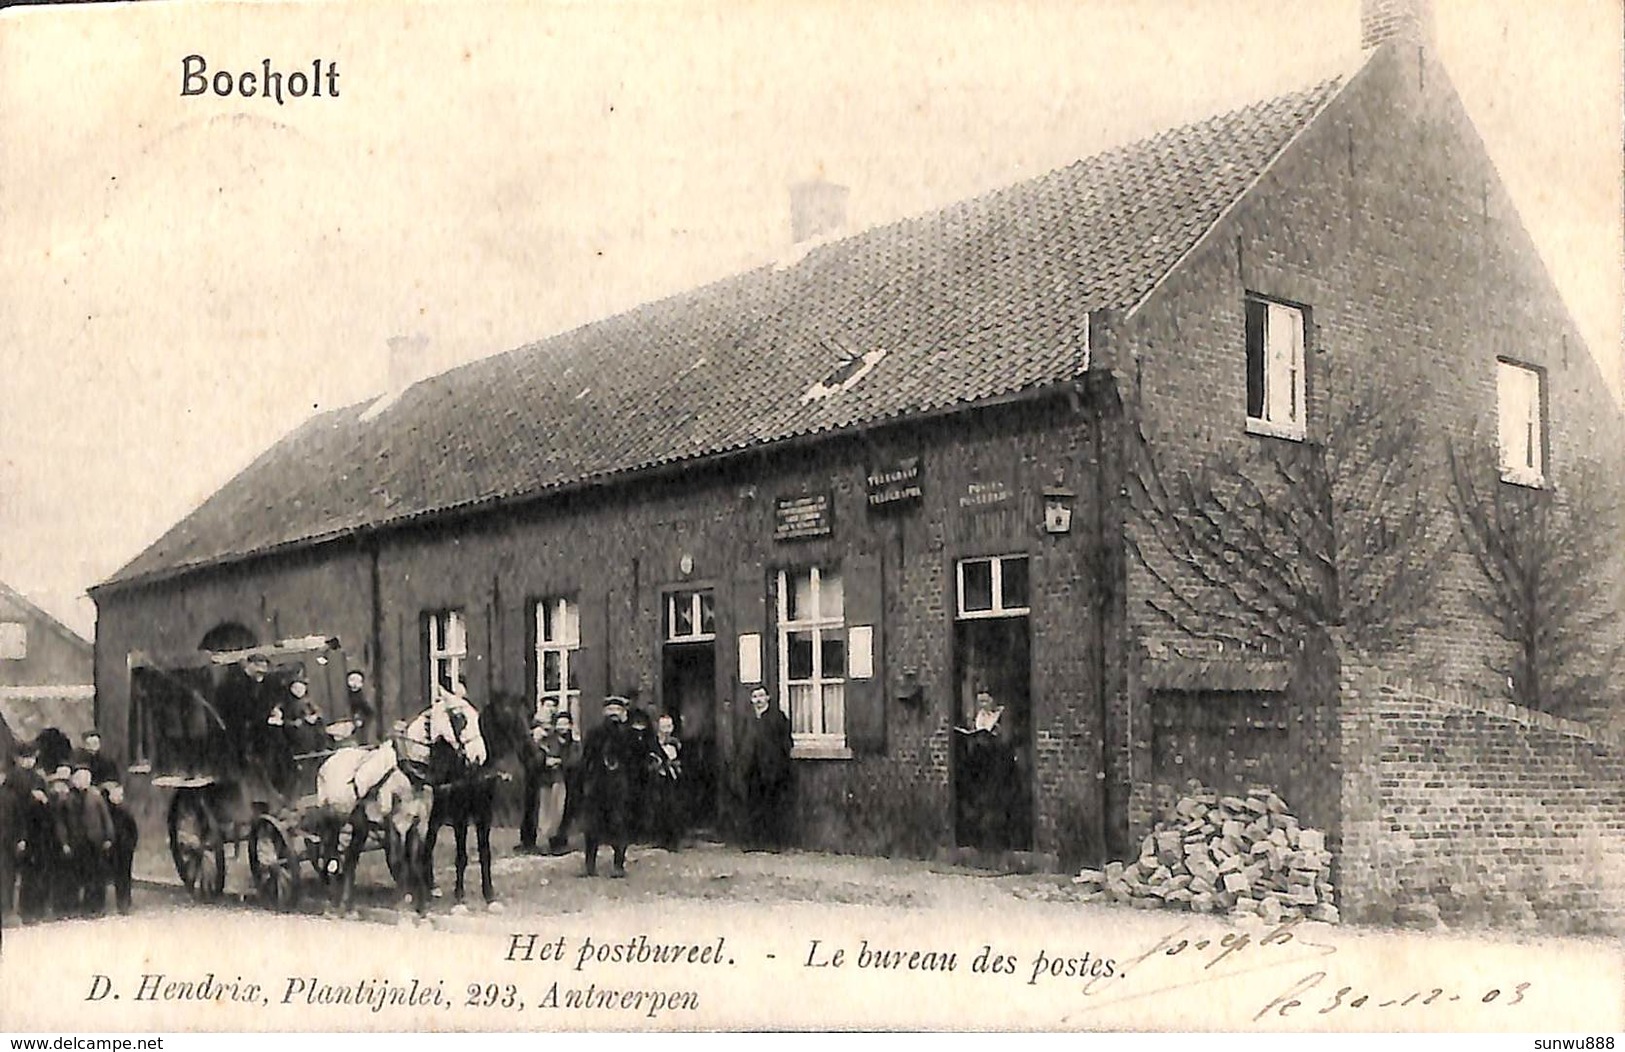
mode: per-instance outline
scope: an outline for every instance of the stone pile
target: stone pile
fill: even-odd
[[[1292,917],[1334,923],[1339,920],[1330,874],[1331,858],[1322,831],[1304,828],[1277,794],[1266,789],[1252,789],[1245,797],[1221,796],[1193,781],[1187,792],[1143,840],[1139,858],[1130,863],[1112,862],[1103,870],[1085,869],[1072,879],[1084,901],[1111,901],[1139,908],[1185,909],[1203,913],[1254,914],[1270,925]]]

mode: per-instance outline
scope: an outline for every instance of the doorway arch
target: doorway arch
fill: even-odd
[[[198,645],[199,650],[215,652],[239,650],[258,645],[258,638],[250,629],[238,622],[224,622],[207,631]]]

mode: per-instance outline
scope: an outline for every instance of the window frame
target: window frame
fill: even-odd
[[[26,621],[0,620],[0,660],[9,661],[28,661],[28,625]]]
[[[1497,415],[1497,461],[1499,477],[1504,483],[1538,489],[1545,486],[1548,475],[1550,453],[1548,391],[1546,372],[1544,368],[1535,364],[1499,356],[1496,361]],[[1528,411],[1523,422],[1525,427],[1533,427],[1534,435],[1525,434],[1525,445],[1522,451],[1524,464],[1510,464],[1510,451],[1505,444],[1507,429],[1506,378],[1514,373],[1533,379],[1533,397],[1527,400]],[[1532,465],[1526,463],[1531,454],[1537,462]]]
[[[430,691],[444,682],[440,675],[440,665],[445,662],[450,673],[450,682],[467,684],[464,675],[468,654],[467,620],[462,608],[449,607],[425,611],[426,633],[426,667]],[[453,641],[460,645],[455,650],[448,644]],[[451,629],[454,624],[459,630],[454,634]],[[425,697],[425,704],[432,699]],[[456,640],[448,639],[454,635]]]
[[[782,713],[792,722],[792,748],[805,754],[846,755],[849,747],[846,730],[846,697],[849,667],[841,668],[837,676],[826,675],[822,660],[826,633],[839,633],[845,667],[851,664],[846,620],[845,581],[838,566],[809,565],[804,567],[782,568],[776,572],[776,624],[778,671],[778,704]],[[791,680],[789,672],[789,644],[791,633],[812,633],[812,678]],[[809,574],[809,592],[814,598],[815,616],[789,620],[789,589],[802,573]],[[809,686],[813,709],[810,721],[818,730],[796,731],[791,696],[791,686]],[[824,613],[822,584],[826,574],[841,580],[841,610],[836,617]],[[831,686],[840,687],[839,730],[831,731],[824,723],[824,691]]]
[[[552,700],[557,714],[562,701],[564,711],[568,711],[575,726],[580,726],[582,689],[579,685],[578,659],[581,648],[581,610],[578,598],[573,594],[542,596],[531,603],[534,639],[534,660],[533,701],[534,712],[539,713],[543,701]],[[547,690],[545,684],[546,659],[551,654],[558,655],[560,677],[558,690]],[[556,632],[551,637],[546,630],[544,615],[550,608],[553,612],[554,626],[563,626],[563,636]],[[576,674],[576,686],[572,686],[572,674]],[[573,622],[573,638],[568,629]]]
[[[955,583],[956,589],[955,620],[971,620],[1031,616],[1031,558],[1027,552],[1008,552],[994,555],[963,556],[955,560]],[[969,610],[965,605],[965,567],[974,563],[989,563],[992,606],[986,610]],[[1028,574],[1028,593],[1026,606],[1004,606],[1003,572],[1004,562],[1018,560],[1026,562]]]
[[[717,639],[716,622],[715,589],[710,587],[693,586],[666,590],[663,608],[664,627],[663,642],[669,644],[679,644],[713,642]],[[685,634],[678,634],[676,624],[677,602],[679,596],[687,598],[693,631]],[[710,598],[712,630],[706,632],[703,627],[703,613],[706,595]]]
[[[1250,292],[1244,298],[1244,313],[1249,323],[1244,325],[1247,381],[1244,386],[1245,406],[1245,428],[1248,433],[1302,442],[1307,438],[1309,386],[1307,382],[1311,309],[1306,305]],[[1270,319],[1274,311],[1290,311],[1296,318],[1296,340],[1291,352],[1293,358],[1288,364],[1291,387],[1289,402],[1296,410],[1296,414],[1282,421],[1271,416],[1272,405]],[[1253,366],[1250,315],[1255,305],[1262,308],[1262,321],[1259,328],[1260,380],[1260,416],[1253,415],[1251,390]]]

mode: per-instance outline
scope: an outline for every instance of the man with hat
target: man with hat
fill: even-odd
[[[628,725],[628,703],[626,698],[612,695],[603,701],[603,721],[588,733],[583,744],[582,761],[582,814],[585,826],[585,876],[596,876],[598,848],[606,841],[612,848],[612,878],[624,878],[634,778],[644,759],[640,736]]]
[[[0,880],[6,881],[0,888],[0,912],[6,908],[15,887],[17,909],[24,922],[31,922],[43,915],[49,890],[46,871],[49,860],[51,828],[46,779],[36,766],[37,749],[34,742],[20,742],[0,792],[7,800],[13,820],[6,835],[3,854],[15,865]]]

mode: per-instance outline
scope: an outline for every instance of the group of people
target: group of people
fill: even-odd
[[[571,830],[578,826],[583,837],[586,876],[596,876],[601,846],[611,848],[611,877],[624,877],[628,845],[635,837],[671,850],[679,850],[687,825],[689,787],[684,776],[681,742],[671,713],[654,715],[621,695],[611,695],[602,702],[602,720],[582,739],[576,739],[572,714],[545,701],[538,708],[525,758],[525,786],[518,852],[566,854]],[[735,757],[736,788],[744,808],[743,832],[747,847],[776,848],[784,841],[784,816],[790,782],[791,729],[783,713],[769,702],[766,690],[756,686]]]
[[[24,924],[53,917],[97,917],[106,913],[108,888],[111,883],[118,912],[128,913],[131,902],[131,872],[138,835],[135,820],[125,808],[117,764],[101,752],[101,735],[93,729],[84,734],[82,747],[48,770],[40,767],[40,751],[33,742],[19,743],[13,761],[0,778],[0,918],[15,909]]]

